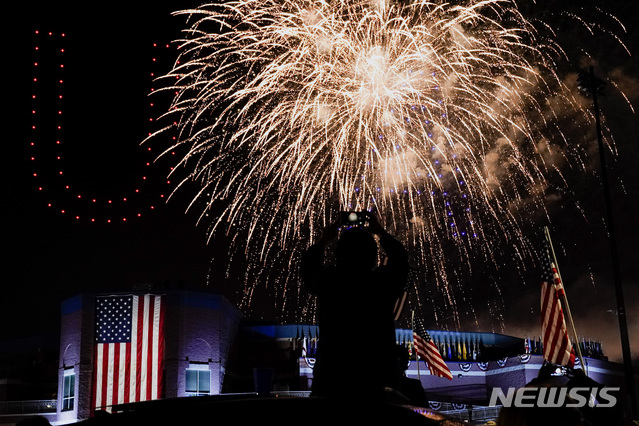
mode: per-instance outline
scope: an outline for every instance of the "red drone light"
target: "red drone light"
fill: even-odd
[[[62,61],[61,53],[65,53],[65,48],[60,46],[56,49],[50,51],[51,43],[60,43],[60,40],[54,37],[51,42],[47,42],[43,50],[41,44],[33,47],[38,57],[33,62],[34,75],[33,79],[35,90],[48,90],[47,94],[58,90],[56,95],[59,103],[63,99],[62,91],[65,83],[62,73],[68,68]],[[92,209],[109,206],[110,214],[115,213],[110,209],[117,208],[123,208],[125,202],[129,209],[135,205],[135,201],[144,202],[138,195],[144,191],[139,187],[134,187],[132,193],[137,195],[134,197],[124,196],[116,197],[100,202],[98,197],[92,197],[82,193],[77,193],[68,200],[70,204],[56,210],[63,214],[67,214],[77,220],[85,219],[95,222],[104,220],[93,216],[84,215],[76,210],[83,207],[80,203],[86,199],[93,205]],[[39,98],[39,91],[30,95],[34,103],[31,112],[34,121],[31,128],[36,137],[41,136],[35,132],[40,130],[39,122],[41,113],[55,113],[58,118],[54,128],[58,131],[54,147],[60,149],[63,145],[61,135],[63,123],[62,119],[65,105],[60,103],[50,112],[41,110],[41,105],[35,103]],[[29,157],[35,166],[40,166],[43,161],[35,162],[36,158],[46,160],[49,156],[49,152],[45,151]],[[65,169],[61,167],[53,179],[69,179],[74,173],[66,173]],[[42,144],[31,141],[29,144],[32,149],[42,149],[46,147],[45,139]],[[152,56],[151,61],[155,68],[162,62],[158,56]],[[55,180],[51,185],[47,185],[47,191],[54,191],[56,187]],[[156,123],[156,118],[148,117],[147,123]],[[33,171],[33,177],[42,179],[38,171]],[[61,188],[69,190],[71,185],[62,183]],[[54,153],[55,159],[61,161],[62,157],[59,153]],[[141,212],[130,212],[135,217],[142,217]],[[127,222],[130,216],[122,216],[122,222]],[[141,181],[148,181],[148,176],[141,176]],[[44,191],[44,186],[37,186],[37,191]],[[149,74],[153,77],[160,75],[154,71]],[[150,167],[152,161],[145,161],[145,166]],[[106,222],[111,223],[117,222],[110,217]],[[54,36],[54,32],[47,32],[50,37]],[[153,148],[147,147],[146,152],[151,152]],[[151,102],[149,107],[155,107],[155,103]],[[41,34],[40,30],[35,30],[35,34]],[[45,79],[38,78],[43,75],[48,77]],[[52,203],[48,202],[47,206],[52,208]],[[150,204],[149,209],[154,210],[154,206]],[[159,198],[164,198],[164,194],[159,194]],[[154,43],[153,47],[158,47],[158,43]],[[149,137],[154,132],[148,132]],[[154,87],[149,89],[154,92]],[[43,129],[49,125],[43,125]],[[60,36],[65,37],[63,32]],[[65,197],[59,193],[58,196]],[[45,84],[50,86],[45,88]],[[42,172],[43,177],[46,172]],[[166,48],[170,47],[167,43]]]

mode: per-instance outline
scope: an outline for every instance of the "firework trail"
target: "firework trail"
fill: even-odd
[[[181,54],[172,72],[166,76],[165,90],[175,94],[167,119],[177,134],[175,147],[186,152],[176,168],[187,172],[183,183],[196,182],[200,189],[191,206],[202,206],[202,217],[210,222],[210,236],[223,232],[233,236],[234,248],[249,259],[242,304],[245,309],[251,305],[256,285],[268,285],[284,312],[284,302],[299,291],[295,271],[295,253],[308,244],[324,225],[334,220],[339,209],[377,210],[389,229],[409,246],[415,266],[428,274],[450,308],[456,309],[455,288],[461,269],[469,270],[473,259],[497,264],[505,246],[514,260],[521,261],[531,253],[520,225],[529,213],[543,211],[547,176],[568,158],[557,123],[558,111],[572,110],[585,121],[587,116],[557,76],[554,60],[563,53],[550,38],[544,37],[521,15],[513,2],[495,0],[443,3],[420,0],[408,2],[371,1],[243,0],[208,5],[178,13],[189,15],[192,25],[181,42]]]

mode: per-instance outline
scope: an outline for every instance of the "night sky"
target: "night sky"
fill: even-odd
[[[0,339],[58,330],[59,300],[84,292],[123,290],[145,283],[185,284],[193,288],[203,288],[207,282],[221,282],[220,258],[224,258],[224,241],[207,241],[206,226],[196,226],[197,212],[185,214],[190,188],[166,204],[171,185],[166,183],[167,163],[144,166],[150,155],[138,146],[148,130],[148,91],[152,85],[148,72],[154,69],[152,43],[165,43],[175,38],[185,18],[169,16],[171,11],[198,5],[196,1],[183,1],[169,6],[156,2],[89,2],[80,9],[48,2],[10,7],[5,19],[13,24],[3,27],[4,54],[3,67],[5,97],[2,120],[4,189],[3,212],[7,256],[3,256],[3,291],[0,300]],[[603,340],[605,350],[612,359],[619,360],[619,342],[608,245],[603,224],[603,198],[597,174],[591,171],[584,176],[568,174],[576,198],[553,208],[553,239],[560,247],[559,260],[578,331],[585,336]],[[636,223],[639,172],[638,118],[612,88],[600,102],[615,139],[618,156],[609,162],[623,280],[634,358],[639,355],[639,283],[639,228]],[[66,34],[64,134],[61,165],[31,162],[33,71],[34,30]],[[639,12],[636,2],[574,1],[588,11],[599,5],[620,18],[629,31],[620,38],[634,55],[630,57],[607,38],[587,47],[596,51],[597,70],[615,78],[636,109],[639,105],[639,41],[635,23]],[[484,320],[488,317],[480,303],[474,308],[478,321],[469,320],[463,325],[469,330],[495,331],[520,336],[538,333],[539,290],[536,281],[527,286],[503,284],[504,329]],[[32,173],[46,173],[51,168],[61,168],[73,189],[40,191]],[[119,200],[127,196],[128,200],[121,208],[110,206],[101,211],[91,206],[87,198]],[[143,196],[136,198],[131,195],[141,176],[148,176]],[[544,15],[544,4],[557,9],[556,2],[536,1],[532,12]],[[575,200],[585,209],[583,215],[577,215]],[[553,10],[555,22],[561,22],[560,15]],[[97,223],[87,217],[100,217]],[[574,58],[576,68],[581,59]]]

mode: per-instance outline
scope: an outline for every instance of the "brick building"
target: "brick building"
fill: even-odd
[[[100,379],[113,389],[105,391],[114,402],[99,406],[99,410],[118,411],[131,402],[153,399],[191,401],[181,397],[240,393],[249,394],[269,392],[307,397],[313,377],[314,355],[321,332],[314,324],[257,324],[247,322],[239,310],[223,297],[217,294],[182,290],[171,290],[152,293],[82,294],[62,302],[58,372],[57,413],[47,416],[53,424],[67,424],[91,417],[96,407],[97,372],[102,369],[107,377],[117,377],[117,364],[124,365],[123,359],[127,349],[121,349],[122,357],[100,364],[101,350],[98,343],[103,312],[101,306],[108,300],[138,300],[138,304],[151,297],[161,298],[163,310],[155,316],[162,319],[162,327],[160,390],[156,397],[150,396],[134,400],[122,397],[123,389],[131,386],[130,381],[122,378]],[[423,361],[411,361],[405,375],[420,381],[428,397],[426,408],[466,418],[483,419],[495,418],[498,409],[486,406],[492,389],[524,386],[536,377],[543,362],[542,356],[535,353],[526,353],[529,348],[524,339],[490,333],[468,333],[431,330],[430,335],[438,344],[453,375],[453,380],[432,376]],[[598,382],[610,386],[623,386],[623,370],[621,365],[609,362],[605,358],[587,357],[589,375]],[[344,324],[344,332],[354,335],[350,360],[353,373],[348,382],[357,393],[357,377],[376,373],[358,368],[357,357],[366,355],[366,350],[374,350],[374,345],[362,341],[361,328]],[[412,330],[396,329],[396,343],[411,348]],[[125,328],[127,332],[136,333],[135,327]],[[478,356],[478,347],[484,353],[483,357]],[[143,338],[151,344],[152,336]]]
[[[215,294],[185,291],[170,291],[162,293],[164,308],[163,338],[164,342],[162,391],[160,398],[171,398],[202,394],[219,394],[222,388],[229,351],[242,318],[241,313],[224,298]],[[62,309],[58,387],[58,422],[66,423],[89,417],[95,407],[92,399],[95,395],[95,371],[97,367],[96,333],[96,299],[122,295],[79,295],[62,302]],[[132,386],[121,380],[120,387]],[[124,399],[120,397],[119,402],[132,402]]]

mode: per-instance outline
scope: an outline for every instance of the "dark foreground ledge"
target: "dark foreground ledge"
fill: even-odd
[[[395,424],[428,425],[459,424],[455,422],[448,422],[441,416],[428,410],[382,401],[351,400],[311,397],[261,397],[245,395],[234,397],[197,397],[152,401],[148,403],[139,403],[116,407],[117,412],[109,413],[99,412],[93,417],[77,424],[85,426],[115,425],[119,426],[136,425],[160,425],[223,424],[244,425],[294,423],[334,426],[346,422],[360,424],[369,422]]]

